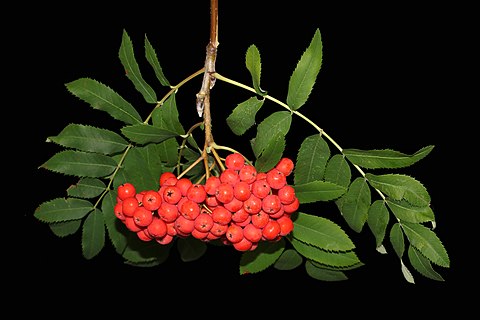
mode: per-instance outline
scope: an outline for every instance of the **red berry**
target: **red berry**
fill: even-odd
[[[195,224],[194,220],[190,220],[185,218],[186,217],[179,215],[181,216],[178,216],[174,223],[175,229],[178,231],[176,232],[182,235],[189,235],[194,229],[194,224]]]
[[[257,213],[251,216],[251,223],[258,228],[263,228],[270,220],[270,218],[268,214],[261,210]]]
[[[253,242],[257,242],[261,240],[262,238],[262,229],[255,226],[256,225],[250,224],[246,224],[243,230],[244,237],[250,241]]]
[[[138,226],[142,227],[146,227],[152,222],[153,218],[152,212],[144,207],[140,206],[135,209],[133,216],[134,221]]]
[[[173,241],[174,237],[168,234],[163,237],[154,239],[158,242],[158,243],[164,245],[168,244]]]
[[[232,213],[222,206],[219,206],[215,207],[211,214],[212,217],[214,221],[215,222],[222,225],[226,225],[229,224],[232,218]]]
[[[240,178],[238,174],[235,170],[226,168],[227,169],[222,172],[219,177],[221,182],[230,184],[233,186],[238,182],[240,181]]]
[[[200,213],[195,220],[194,228],[202,232],[207,232],[211,230],[213,226],[214,222],[214,221],[211,215],[207,213]]]
[[[125,217],[133,217],[134,212],[135,210],[139,205],[139,203],[135,197],[131,197],[124,199],[122,202],[122,211]]]
[[[226,203],[223,204],[224,207],[232,213],[237,211],[243,208],[243,206],[244,202],[239,200],[238,199],[234,197],[230,202]]]
[[[210,232],[212,235],[213,236],[209,236],[206,237],[213,240],[225,234],[228,228],[228,223],[224,224],[219,224],[221,223],[214,222],[214,223]]]
[[[252,249],[253,243],[244,237],[239,241],[234,243],[233,242],[233,246],[236,250],[241,251],[248,251]]]
[[[281,159],[280,159],[275,168],[282,172],[285,176],[289,176],[292,172],[294,168],[294,163],[291,159],[285,157]]]
[[[160,206],[162,202],[162,197],[157,191],[153,190],[149,190],[144,193],[144,194],[141,201],[143,206],[144,207],[148,210],[153,211],[157,210]]]
[[[133,217],[126,217],[124,221],[124,222],[126,226],[130,231],[137,232],[143,229],[143,228],[137,225],[134,221]]]
[[[206,181],[204,187],[208,195],[215,195],[217,188],[221,183],[220,179],[216,176],[210,176]]]
[[[164,201],[170,204],[177,204],[180,200],[182,198],[182,194],[180,189],[178,187],[170,185],[165,187],[162,194]]]
[[[136,190],[133,184],[127,182],[121,185],[117,188],[117,195],[121,200],[125,200],[126,198],[135,196],[136,192]]]
[[[222,203],[227,203],[231,201],[234,197],[234,190],[232,185],[228,183],[222,183],[217,187],[215,195],[218,201]]]
[[[281,230],[280,224],[275,220],[269,220],[265,226],[263,227],[262,232],[263,237],[267,240],[272,240],[276,239],[279,235]]]
[[[251,215],[247,212],[242,208],[238,210],[233,212],[232,217],[232,221],[239,223],[243,222],[249,218],[250,216]]]
[[[193,184],[191,180],[187,178],[184,177],[179,179],[178,180],[175,185],[176,186],[181,190],[182,194],[182,196],[186,196],[188,188]]]
[[[243,205],[244,210],[248,212],[250,214],[255,214],[259,212],[261,210],[262,206],[262,200],[254,195],[252,194],[244,203],[244,207]]]
[[[151,241],[153,238],[148,232],[146,229],[143,229],[136,232],[136,233],[139,239],[146,242]]]
[[[277,212],[281,209],[282,205],[282,204],[278,195],[272,194],[270,194],[265,197],[262,201],[262,210],[269,214],[269,215],[273,214]]]
[[[243,228],[235,224],[230,224],[226,232],[226,237],[231,243],[235,243],[238,242],[244,238],[243,232]]]
[[[187,195],[186,193],[187,198],[197,203],[201,203],[205,201],[207,194],[203,185],[197,184],[192,184],[187,191]]]
[[[261,199],[265,198],[267,195],[271,193],[271,188],[269,184],[267,183],[266,179],[260,179],[262,180],[257,180],[252,183],[251,186],[252,193],[256,196]]]
[[[294,201],[293,202],[289,204],[285,204],[284,203],[283,208],[285,212],[285,213],[290,214],[297,211],[299,207],[300,204],[298,198],[295,197]]]
[[[200,213],[200,208],[198,203],[192,200],[185,198],[184,197],[185,200],[181,202],[181,205],[177,206],[179,211],[182,216],[189,220],[195,220],[198,216]]]
[[[124,217],[122,206],[123,208],[122,202],[117,202],[115,206],[114,207],[114,213],[117,218],[123,221],[124,219],[125,221],[125,215]]]
[[[165,202],[161,204],[161,205],[157,212],[160,218],[167,223],[174,222],[177,218],[179,215],[177,206],[173,204],[170,204]]]
[[[266,180],[270,187],[274,189],[279,189],[286,185],[286,175],[282,172],[275,168],[274,168],[268,171],[267,173]]]
[[[231,153],[233,154],[229,154],[225,159],[225,166],[230,169],[237,170],[238,170],[242,169],[245,163],[245,159],[244,158],[241,154],[237,153]]]
[[[167,226],[166,224],[163,220],[156,216],[154,216],[151,223],[148,225],[147,229],[150,235],[154,237],[155,238],[159,238],[164,237],[167,233]]]
[[[280,227],[280,235],[283,236],[284,236],[290,233],[294,228],[294,226],[293,222],[289,216],[283,215],[283,216],[277,219],[276,221],[279,223]]]
[[[278,190],[277,194],[282,204],[291,204],[294,200],[296,196],[295,193],[295,189],[290,185],[285,185],[285,186]]]
[[[251,165],[244,165],[242,169],[241,168],[238,174],[240,178],[241,181],[244,181],[250,184],[251,183],[253,183],[256,179],[257,175],[257,171],[255,167]]]
[[[234,197],[239,200],[242,201],[243,201],[247,200],[250,196],[251,193],[250,188],[250,184],[244,181],[240,181],[234,185]]]

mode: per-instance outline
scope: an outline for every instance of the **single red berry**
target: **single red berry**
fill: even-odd
[[[201,213],[196,217],[194,227],[199,231],[204,232],[208,232],[212,229],[214,222],[214,221],[211,215],[207,213]]]
[[[175,228],[177,231],[177,236],[179,232],[180,234],[181,235],[189,235],[194,229],[194,224],[195,224],[194,220],[190,220],[185,218],[185,217],[181,215],[179,216],[178,216],[174,223]]]
[[[278,209],[278,211],[274,213],[270,213],[269,216],[272,219],[277,219],[283,216],[284,214],[285,216],[285,213],[283,205],[282,204],[279,211]]]
[[[215,195],[218,201],[222,203],[227,203],[231,201],[234,197],[234,190],[232,185],[228,183],[222,183],[217,187]]]
[[[251,215],[247,212],[242,208],[238,210],[233,212],[232,215],[232,221],[239,223],[243,222],[249,218],[250,216]]]
[[[185,200],[181,202],[181,205],[177,205],[178,209],[178,210],[182,216],[189,220],[195,220],[198,216],[200,213],[200,208],[198,203],[192,200],[185,198],[184,197]]]
[[[250,188],[250,184],[244,181],[240,181],[234,185],[234,197],[239,200],[242,201],[243,201],[247,200],[250,196],[251,193]]]
[[[245,238],[252,242],[257,242],[261,240],[262,238],[262,229],[257,227],[254,225],[250,223],[250,224],[245,225],[243,229],[243,233]]]
[[[218,206],[213,209],[211,215],[214,221],[215,222],[222,225],[226,225],[229,224],[232,218],[232,213],[222,206]]]
[[[221,223],[214,222],[214,223],[210,232],[212,235],[212,237],[208,236],[207,238],[211,239],[217,238],[225,234],[228,228],[228,223],[224,224],[219,224]]]
[[[177,204],[180,200],[182,198],[182,194],[181,191],[178,187],[171,185],[165,187],[162,194],[164,201],[170,204]]]
[[[221,204],[215,196],[208,196],[205,200],[205,204],[211,209],[212,209],[220,204]]]
[[[277,219],[276,221],[279,223],[280,227],[280,235],[283,236],[284,236],[290,233],[294,228],[294,226],[293,222],[289,216],[283,215],[283,216]]]
[[[205,201],[207,194],[203,185],[197,184],[192,184],[187,191],[187,195],[186,193],[187,198],[197,203],[201,203]]]
[[[138,226],[142,227],[146,227],[152,222],[153,218],[152,212],[144,207],[140,206],[135,209],[133,216],[134,221]]]
[[[245,227],[246,225],[251,223],[252,215],[249,214],[247,218],[243,221],[235,222],[234,223],[242,227]],[[232,216],[233,218],[233,215]]]
[[[144,193],[144,194],[141,201],[143,206],[144,207],[148,210],[153,211],[157,210],[160,206],[162,202],[162,197],[157,191],[153,190],[149,190]]]
[[[217,188],[221,183],[220,179],[216,176],[210,176],[206,181],[204,187],[208,195],[215,195]]]
[[[294,168],[294,163],[291,159],[285,157],[281,159],[280,159],[275,168],[282,172],[285,176],[289,176],[292,172]]]
[[[262,180],[257,180],[252,183],[251,186],[251,192],[256,196],[261,199],[265,198],[268,194],[270,194],[272,189],[265,179],[260,179]]]
[[[268,214],[261,210],[259,212],[251,216],[251,223],[258,228],[263,228],[270,220],[270,218]]]
[[[230,153],[225,159],[225,166],[230,169],[237,170],[237,171],[243,168],[245,161],[244,157],[239,153]]]
[[[251,195],[245,202],[244,200],[244,207],[243,205],[244,210],[248,212],[250,214],[255,214],[259,212],[261,210],[262,206],[262,199],[259,198],[252,194]]]
[[[150,235],[155,238],[159,238],[164,237],[167,233],[167,226],[165,222],[163,220],[156,216],[154,216],[151,223],[148,225],[147,230]]]
[[[279,197],[282,204],[291,204],[294,200],[296,196],[295,191],[295,189],[290,185],[285,185],[285,186],[279,189],[277,193],[278,197]]]
[[[209,234],[209,232],[204,232],[197,230],[199,229],[194,229],[191,233],[192,237],[193,237],[200,240],[206,240]]]
[[[244,238],[243,232],[243,228],[235,224],[230,224],[226,232],[226,237],[231,243],[235,243],[240,241],[243,237]]]
[[[262,201],[262,210],[271,215],[277,212],[281,209],[282,205],[282,204],[278,195],[272,194],[270,194],[265,197]]]
[[[121,200],[125,200],[125,199],[130,197],[134,197],[136,193],[136,190],[133,184],[127,182],[121,185],[117,188],[117,195]]]
[[[134,212],[135,210],[139,205],[139,203],[135,197],[128,197],[122,201],[122,211],[125,217],[133,217]]]
[[[175,221],[179,215],[178,209],[176,205],[163,202],[157,212],[160,218],[167,223]]]
[[[257,175],[257,171],[255,167],[254,166],[245,164],[240,170],[238,174],[240,178],[241,181],[244,181],[250,184],[251,183],[256,180]]]
[[[230,184],[233,186],[238,182],[240,181],[240,178],[238,174],[235,170],[227,168],[221,173],[219,177],[221,182]]]
[[[265,172],[259,172],[258,174],[257,172],[256,180],[265,180],[267,175],[267,173]]]
[[[284,173],[275,168],[273,168],[267,172],[266,180],[272,189],[279,189],[286,185],[286,177]]]
[[[276,239],[279,235],[281,230],[280,224],[275,220],[270,219],[264,227],[263,226],[262,232],[262,236],[267,240],[272,240]]]

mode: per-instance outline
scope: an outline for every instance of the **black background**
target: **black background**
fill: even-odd
[[[358,235],[343,225],[356,244],[359,257],[367,265],[347,273],[348,281],[331,283],[312,280],[301,270],[283,272],[270,269],[256,275],[240,276],[238,270],[239,254],[227,248],[211,248],[199,261],[183,263],[174,251],[166,263],[154,268],[137,268],[125,265],[108,244],[100,255],[89,261],[82,257],[79,236],[57,239],[45,225],[33,218],[33,212],[42,202],[66,195],[66,189],[74,180],[37,168],[61,148],[45,142],[47,136],[56,135],[69,123],[91,124],[103,127],[118,128],[119,124],[101,112],[94,110],[66,91],[65,83],[84,77],[89,77],[108,85],[146,114],[150,110],[125,76],[118,55],[123,29],[129,34],[146,78],[154,79],[143,57],[143,43],[145,35],[156,49],[165,74],[174,85],[203,66],[210,25],[209,0],[185,2],[158,2],[155,6],[139,1],[129,5],[104,7],[88,3],[72,6],[29,8],[40,13],[23,21],[12,41],[12,54],[23,61],[16,70],[29,74],[17,82],[22,87],[29,87],[16,96],[24,102],[11,108],[28,112],[26,131],[29,145],[27,174],[30,202],[21,208],[26,235],[16,235],[23,246],[20,251],[25,291],[38,299],[49,288],[68,294],[85,291],[127,297],[135,292],[145,294],[180,291],[185,295],[195,295],[237,297],[242,292],[249,292],[254,297],[275,297],[283,301],[300,302],[304,299],[348,301],[368,296],[372,303],[402,293],[404,302],[415,298],[420,305],[460,296],[463,305],[467,298],[459,287],[473,284],[459,279],[466,274],[462,249],[466,241],[458,236],[461,226],[459,215],[460,190],[450,186],[460,184],[447,168],[458,150],[449,131],[462,117],[460,97],[452,89],[460,80],[458,67],[461,29],[455,9],[442,6],[339,4],[335,6],[307,1],[296,1],[288,3],[260,1],[219,1],[219,44],[216,69],[220,74],[246,84],[252,83],[244,62],[247,48],[254,43],[258,47],[262,60],[261,87],[277,98],[285,102],[289,78],[297,62],[319,28],[323,44],[323,64],[311,98],[300,111],[312,119],[344,148],[375,149],[390,148],[410,154],[427,145],[436,145],[431,154],[415,165],[402,171],[413,176],[424,184],[432,197],[432,205],[437,221],[436,233],[442,241],[451,259],[451,269],[435,268],[446,279],[443,283],[426,279],[411,268],[416,280],[416,285],[408,284],[402,276],[398,259],[392,249],[387,256],[375,252],[373,236],[367,228]],[[230,110],[251,95],[218,81],[212,92],[213,133],[217,143],[248,152],[248,140],[236,137],[224,127],[224,120]],[[180,90],[177,96],[181,120],[187,123],[196,122],[195,97],[201,83],[199,78]],[[315,132],[299,119],[294,119],[286,154],[294,157],[300,141],[306,136]],[[341,223],[339,212],[330,210],[318,213]],[[278,111],[271,103],[265,112]]]

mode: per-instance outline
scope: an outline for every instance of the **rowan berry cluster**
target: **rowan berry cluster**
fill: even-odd
[[[132,183],[124,183],[117,188],[117,202],[114,208],[115,215],[143,241],[156,241],[161,244],[169,244],[176,236],[183,237],[191,236],[204,241],[209,241],[218,239],[240,251],[254,250],[260,241],[276,241],[291,232],[294,226],[290,216],[300,206],[293,187],[287,183],[287,177],[293,172],[294,164],[290,158],[282,158],[275,167],[267,172],[257,172],[254,166],[247,163],[240,153],[231,153],[225,159],[225,169],[217,176],[212,175],[202,184],[195,184],[186,177],[178,178],[173,172],[165,172],[159,177],[160,186],[159,190],[148,190],[137,192]]]

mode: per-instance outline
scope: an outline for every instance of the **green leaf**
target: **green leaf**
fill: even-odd
[[[317,247],[303,242],[295,238],[291,238],[291,242],[293,246],[300,254],[306,258],[320,263],[329,266],[341,268],[348,267],[355,265],[361,262],[353,251],[343,252],[331,252],[323,250]]]
[[[405,200],[411,204],[418,207],[428,206],[431,200],[430,196],[425,187],[418,181],[410,176],[398,174],[393,174],[375,175],[368,172],[365,176],[372,186],[395,200]]]
[[[96,209],[90,213],[85,220],[83,225],[82,236],[82,250],[83,256],[87,259],[91,259],[99,254],[103,248],[105,243],[105,227],[104,223],[103,214],[99,209]]]
[[[273,113],[266,118],[258,125],[257,130],[257,134],[252,146],[256,157],[259,157],[260,155],[270,143],[273,138],[278,134],[285,136],[289,131],[292,119],[292,114],[287,111],[278,111]]]
[[[277,260],[274,265],[274,268],[278,270],[292,270],[298,267],[303,261],[303,260],[302,256],[298,254],[298,252],[292,249],[288,249],[284,251],[283,252]]]
[[[294,187],[296,196],[301,204],[310,203],[320,201],[328,201],[336,199],[343,195],[347,189],[342,186],[330,182],[322,181],[312,181],[307,183],[293,186]]]
[[[409,246],[408,251],[408,257],[411,264],[414,268],[416,270],[421,274],[426,277],[433,280],[440,281],[444,281],[443,277],[438,273],[434,270],[429,260],[422,255],[414,246]]]
[[[104,177],[112,173],[117,168],[117,163],[111,157],[100,154],[69,150],[65,150],[57,153],[39,167],[55,172],[81,177]]]
[[[334,154],[330,159],[327,164],[325,171],[324,177],[325,181],[331,182],[346,188],[350,185],[352,175],[350,167],[344,156],[339,154]]]
[[[403,233],[399,223],[395,223],[392,227],[390,231],[390,236],[389,236],[391,244],[399,258],[402,259],[403,255],[405,251],[405,243]]]
[[[265,101],[264,99],[260,100],[256,97],[252,97],[247,100],[239,104],[234,108],[232,112],[226,119],[228,125],[234,134],[241,136],[250,128],[255,124],[255,118],[257,113],[260,109]]]
[[[145,36],[145,53],[147,61],[148,61],[153,68],[156,76],[157,78],[163,86],[170,86],[170,84],[164,74],[161,66],[158,59],[155,51],[153,47],[147,38],[147,36]]]
[[[201,258],[207,251],[207,244],[195,238],[191,237],[186,238],[179,238],[177,242],[177,247],[180,254],[180,257],[183,262],[188,262],[195,261]]]
[[[163,164],[168,167],[172,167],[176,165],[178,158],[177,160],[178,155],[179,145],[176,139],[172,138],[173,139],[168,139],[158,144],[154,145],[149,145],[146,147],[151,147],[155,146],[155,153]]]
[[[413,223],[402,221],[401,226],[411,245],[415,247],[422,254],[431,261],[435,264],[444,267],[448,268],[450,265],[450,260],[446,250],[437,235],[433,231],[422,225],[417,223]]]
[[[82,151],[86,151],[100,153],[108,155],[111,154],[115,154],[124,151],[128,145],[128,143],[123,137],[112,131],[95,127],[77,124],[69,124],[61,131],[59,135],[48,137],[47,142],[51,141],[64,147],[77,149]]]
[[[81,199],[69,198],[57,198],[43,203],[34,211],[34,217],[42,222],[51,223],[61,222],[73,220],[78,220],[83,218],[90,212],[94,209],[92,203],[86,200]]]
[[[292,219],[294,223],[294,228],[291,233],[293,237],[303,242],[320,248],[329,251],[346,251],[353,250],[355,247],[353,243],[345,232],[335,223],[325,218],[300,212],[292,214]]]
[[[330,155],[330,150],[328,145],[321,135],[315,134],[304,139],[301,145],[297,156],[294,174],[294,180],[295,184],[304,184],[313,181],[323,179],[326,165]]]
[[[285,136],[279,133],[278,132],[269,142],[265,149],[255,162],[255,166],[258,172],[267,172],[275,166],[279,162],[282,157],[283,153],[285,149]]]
[[[343,271],[327,269],[318,267],[311,262],[310,261],[306,261],[305,266],[306,273],[311,277],[317,280],[326,281],[339,281],[348,280],[348,279]]]
[[[254,274],[263,271],[274,264],[281,255],[285,248],[285,241],[283,238],[278,241],[274,242],[268,241],[263,241],[259,242],[257,248],[252,251],[247,251],[242,254],[240,261],[240,265],[239,269],[240,275],[250,274]]]
[[[125,236],[125,232],[130,231],[126,229],[122,222],[115,216],[114,211],[114,207],[116,203],[116,193],[110,190],[103,199],[102,204],[102,208],[103,216],[106,228],[107,228],[108,236],[115,250],[118,254],[122,254],[127,246],[127,237]]]
[[[134,124],[142,122],[141,117],[134,107],[109,87],[95,80],[87,78],[82,78],[66,84],[67,89],[74,95],[86,102],[89,103],[92,108],[104,111],[114,118],[127,124]]]
[[[176,95],[172,94],[161,106],[155,108],[152,115],[152,120],[153,126],[172,132],[176,133],[178,135],[184,135],[185,131],[179,120],[179,115],[176,103]]]
[[[247,50],[246,57],[246,66],[251,75],[254,88],[257,94],[261,95],[265,95],[268,93],[260,88],[261,68],[261,61],[260,54],[258,49],[255,45],[251,45]]]
[[[355,231],[360,233],[368,217],[368,212],[371,202],[371,196],[370,189],[366,181],[363,177],[358,177],[353,181],[348,190],[340,199],[336,200],[336,204],[349,226]]]
[[[302,55],[293,73],[290,78],[288,89],[287,102],[288,106],[294,110],[299,109],[307,100],[312,90],[321,67],[322,63],[322,44],[320,31],[317,29],[313,37],[309,46]]]
[[[49,223],[49,227],[52,232],[57,236],[62,238],[71,235],[75,234],[80,228],[82,223],[82,220],[69,220],[71,221],[57,222],[53,223]]]
[[[133,184],[138,190],[158,190],[159,186],[159,178],[162,172],[166,171],[166,170],[162,163],[157,151],[159,147],[156,145],[147,145],[149,146],[132,148],[124,159],[124,168],[123,172],[127,180]]]
[[[348,149],[343,149],[343,153],[352,163],[364,168],[371,169],[390,168],[390,169],[407,167],[419,161],[428,155],[432,150],[434,146],[432,145],[423,148],[411,155],[388,149],[384,150],[370,150]]]
[[[146,124],[137,124],[124,127],[120,131],[131,141],[142,145],[150,143],[159,143],[173,137],[177,136],[176,133],[169,130],[162,129]]]
[[[367,223],[370,229],[374,235],[376,242],[376,247],[378,248],[382,245],[386,233],[386,229],[388,225],[389,219],[389,212],[383,200],[377,200],[373,202],[368,211]]]
[[[387,198],[386,201],[387,205],[396,217],[396,218],[400,220],[414,223],[418,223],[431,221],[435,220],[434,214],[430,206],[418,207],[412,205],[404,200],[400,201],[392,200]]]
[[[106,187],[105,183],[101,180],[96,178],[90,178],[81,178],[76,185],[72,185],[67,189],[67,193],[69,197],[85,198],[87,199],[96,197],[100,195],[104,190],[105,192]]]
[[[142,77],[140,70],[135,58],[132,41],[129,36],[125,30],[123,30],[122,40],[121,45],[119,51],[119,57],[124,68],[127,78],[133,83],[135,87],[143,96],[146,102],[151,103],[156,103],[157,101],[156,95],[154,90],[150,87]]]

